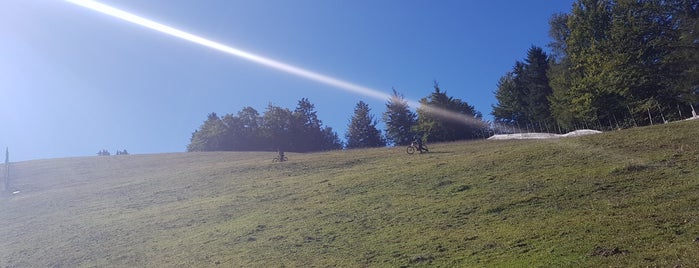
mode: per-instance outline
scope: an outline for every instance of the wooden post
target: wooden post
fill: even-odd
[[[2,185],[1,184],[2,188],[1,190],[4,191],[2,192],[9,191],[9,148],[6,148],[6,155],[4,167],[4,171]]]

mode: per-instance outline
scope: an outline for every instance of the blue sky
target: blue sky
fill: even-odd
[[[10,148],[11,161],[93,155],[103,148],[113,152],[123,149],[139,154],[185,151],[191,135],[212,111],[218,114],[235,113],[248,105],[263,113],[268,103],[293,109],[300,98],[308,98],[315,105],[320,119],[343,137],[356,102],[366,101],[377,119],[384,111],[386,102],[285,73],[132,24],[59,0],[2,0],[0,6],[0,146]],[[101,2],[185,31],[249,52],[387,93],[394,87],[409,99],[418,100],[431,92],[434,79],[451,96],[468,102],[489,119],[497,82],[532,45],[544,47],[549,43],[548,20],[553,13],[570,11],[572,0],[488,1],[454,0],[433,1],[417,0],[342,1],[338,0],[244,0],[110,0]]]

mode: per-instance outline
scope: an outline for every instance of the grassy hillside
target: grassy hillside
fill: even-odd
[[[0,267],[154,266],[288,267],[439,266],[566,267],[638,266],[689,267],[699,263],[699,120],[647,127],[577,138],[537,141],[479,141],[431,145],[431,154],[407,155],[401,147],[308,154],[288,154],[289,162],[271,163],[275,153],[194,153],[97,157],[32,161],[12,164],[12,185],[22,192],[0,197]]]

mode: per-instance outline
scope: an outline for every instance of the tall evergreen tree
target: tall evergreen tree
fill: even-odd
[[[322,146],[321,142],[322,138],[322,131],[321,126],[322,122],[317,118],[317,113],[314,109],[314,105],[306,98],[302,98],[295,109],[292,114],[292,120],[291,137],[293,138],[292,143],[293,147],[288,150],[300,152],[317,151],[321,150]]]
[[[550,104],[548,99],[552,94],[552,90],[549,84],[547,73],[549,69],[549,59],[547,54],[539,47],[533,46],[528,50],[526,59],[525,59],[523,72],[520,76],[522,86],[526,93],[525,98],[527,119],[534,125],[548,124],[553,122],[550,109]]]
[[[492,114],[496,123],[510,125],[516,125],[521,121],[525,121],[523,102],[523,98],[521,91],[516,82],[515,72],[508,72],[505,76],[501,77],[497,85],[497,89],[495,92],[495,97],[498,102],[497,104],[492,106],[493,111]]]
[[[524,62],[516,62],[513,71],[502,77],[498,84],[498,88],[496,92],[497,105],[493,106],[493,113],[496,122],[517,125],[530,125],[542,129],[553,122],[551,114],[549,99],[552,93],[547,74],[549,67],[549,59],[545,52],[539,47],[533,46],[527,51],[527,57]]]
[[[675,15],[671,16],[672,24],[676,26],[678,34],[676,39],[668,45],[672,50],[666,59],[665,63],[669,71],[679,75],[672,85],[678,92],[677,99],[679,107],[685,107],[689,104],[699,109],[699,1],[693,0],[674,0],[669,2],[671,13]]]
[[[553,41],[548,45],[552,52],[552,56],[551,65],[547,74],[549,80],[549,84],[552,89],[552,94],[549,99],[551,113],[557,124],[566,129],[572,129],[578,119],[571,106],[572,101],[571,82],[573,74],[570,60],[567,54],[568,48],[567,42],[570,35],[570,29],[568,26],[569,14],[554,14],[549,22],[550,26],[549,34]]]
[[[409,106],[403,95],[398,93],[394,88],[393,90],[393,94],[386,104],[386,111],[383,115],[383,120],[386,126],[385,133],[388,141],[396,145],[405,145],[410,144],[414,135],[412,129],[416,122],[416,114],[409,110]]]
[[[354,110],[354,114],[350,120],[350,121],[346,135],[347,142],[346,147],[351,149],[356,148],[381,147],[386,145],[386,142],[382,136],[380,130],[376,127],[377,123],[372,114],[370,114],[370,109],[368,105],[362,101],[359,101]]]
[[[438,84],[435,80],[434,85],[434,91],[426,98],[420,100],[421,107],[417,109],[418,118],[417,125],[415,130],[427,141],[432,142],[453,141],[458,140],[473,139],[481,137],[488,127],[486,123],[482,121],[482,114],[466,102],[449,96],[440,89]]]
[[[295,109],[292,114],[292,124],[291,128],[292,146],[291,151],[301,152],[320,151],[337,149],[341,149],[342,145],[336,133],[333,132],[332,128],[322,126],[322,121],[318,119],[315,107],[307,98],[302,98]]]

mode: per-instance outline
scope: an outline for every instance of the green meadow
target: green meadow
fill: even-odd
[[[517,141],[478,141],[430,144],[430,153],[407,155],[404,147],[338,151],[304,154],[288,153],[289,162],[273,163],[274,152],[231,152],[130,155],[39,160],[11,164],[11,185],[17,194],[4,193],[0,198],[0,267],[476,267],[690,267],[699,263],[699,120],[693,120],[573,138]]]

